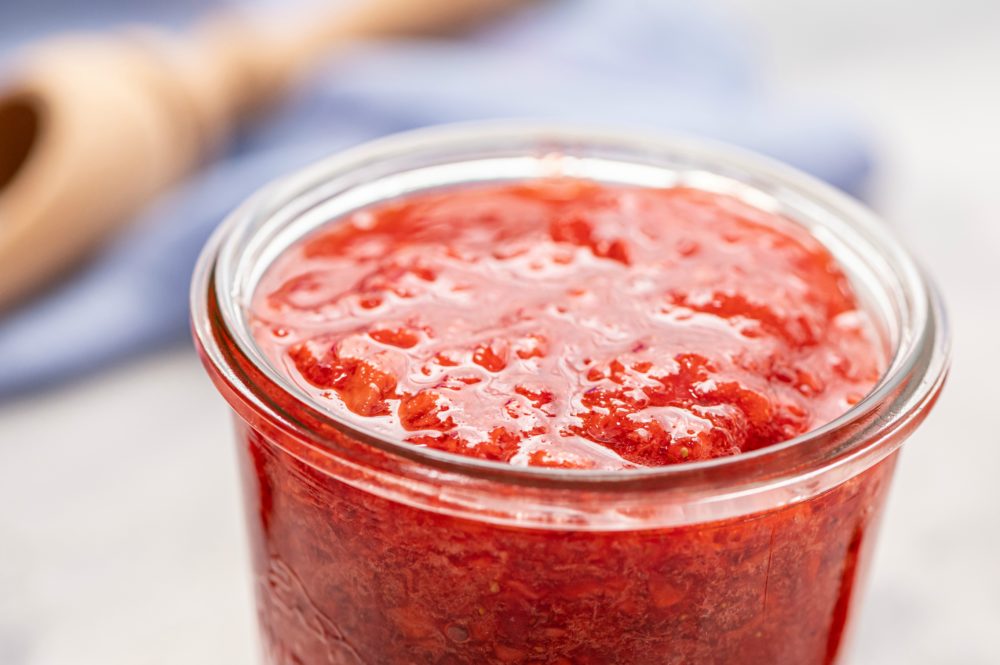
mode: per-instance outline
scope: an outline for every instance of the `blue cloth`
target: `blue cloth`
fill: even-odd
[[[56,383],[187,337],[187,290],[197,254],[216,224],[247,195],[272,178],[334,151],[387,133],[443,122],[504,117],[534,117],[698,134],[739,144],[782,159],[856,195],[861,193],[871,168],[866,141],[855,125],[823,104],[805,104],[772,95],[764,86],[746,38],[725,16],[712,14],[705,4],[665,0],[545,2],[463,40],[370,44],[337,54],[273,120],[242,137],[224,159],[199,173],[160,200],[87,267],[41,297],[0,320],[0,398]]]

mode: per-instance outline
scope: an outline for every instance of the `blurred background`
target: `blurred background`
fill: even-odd
[[[384,33],[359,20],[360,44],[321,49],[306,54],[267,36],[298,12],[329,12],[328,3],[93,0],[87,3],[0,0],[0,299],[0,401],[0,661],[3,665],[253,663],[256,641],[237,475],[226,407],[202,371],[187,335],[186,289],[196,252],[225,213],[265,181],[338,149],[390,132],[441,122],[498,117],[537,117],[691,133],[738,143],[793,163],[865,200],[876,209],[932,273],[944,293],[955,335],[952,376],[935,412],[906,446],[889,504],[851,659],[860,664],[1000,663],[1000,482],[1000,434],[993,422],[1000,327],[1000,192],[995,171],[1000,158],[1000,4],[992,0],[844,0],[834,3],[798,3],[785,0],[711,0],[707,2],[542,0],[442,35],[429,17]],[[308,60],[261,112],[258,101],[274,71],[253,78],[253,92],[227,98],[179,130],[185,107],[133,121],[150,131],[132,136],[115,114],[129,99],[107,108],[119,70],[80,56],[67,79],[82,85],[69,107],[83,115],[87,91],[100,89],[75,150],[31,172],[34,144],[60,116],[26,113],[21,98],[5,107],[4,89],[19,90],[26,75],[55,80],[26,49],[67,28],[109,32],[112,26],[140,21],[189,34],[196,18],[222,8],[258,16],[260,61]],[[52,225],[35,235],[54,269],[4,296],[5,267],[34,256],[12,231],[21,218]],[[212,54],[132,32],[128,46],[170,63],[170,72],[207,72]],[[64,169],[82,162],[89,197],[57,196],[46,189]],[[250,107],[255,119],[242,123],[217,121]],[[134,148],[130,161],[111,160],[122,146]],[[40,171],[38,190],[23,184]],[[206,32],[212,45],[226,33]],[[90,230],[74,230],[78,215]],[[78,53],[60,44],[52,53]]]

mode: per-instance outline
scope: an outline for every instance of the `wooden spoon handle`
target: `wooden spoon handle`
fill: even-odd
[[[217,131],[225,131],[224,126],[259,111],[281,97],[336,46],[363,39],[449,34],[481,23],[530,0],[378,0],[358,2],[304,17],[291,17],[275,22],[249,21],[229,13],[205,20],[197,29],[187,45],[186,70],[179,79],[191,89],[190,96],[194,103],[203,105],[206,121],[217,120]]]

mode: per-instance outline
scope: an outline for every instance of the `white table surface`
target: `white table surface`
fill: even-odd
[[[997,403],[1000,355],[1000,3],[983,0],[908,2],[793,3],[782,0],[733,0],[766,39],[761,54],[771,63],[778,90],[824,96],[855,110],[878,138],[881,157],[875,204],[937,276],[950,308],[957,347],[951,380],[934,414],[906,447],[888,509],[852,661],[863,665],[956,663],[967,665],[1000,663],[1000,407]],[[242,518],[227,412],[188,347],[179,347],[63,388],[0,406],[0,665],[244,664],[252,662],[256,649]]]

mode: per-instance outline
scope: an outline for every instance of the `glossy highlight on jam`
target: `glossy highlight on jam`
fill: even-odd
[[[434,190],[365,208],[326,226],[283,253],[258,287],[251,317],[255,338],[272,361],[330,411],[381,434],[421,446],[517,465],[591,469],[622,469],[665,465],[740,454],[790,439],[838,417],[870,390],[885,362],[845,276],[826,249],[797,224],[723,195],[687,188],[660,189],[557,179]]]

